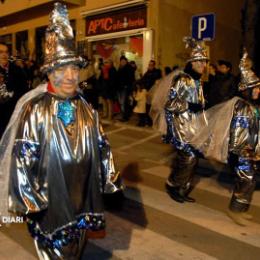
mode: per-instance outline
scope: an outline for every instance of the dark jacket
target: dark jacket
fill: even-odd
[[[131,92],[135,78],[134,69],[128,64],[127,64],[123,67],[119,67],[117,73],[116,77],[117,79],[117,91],[122,91],[120,90],[126,89],[130,92]]]
[[[16,104],[19,98],[25,94],[28,90],[27,78],[23,70],[19,67],[12,63],[9,63],[8,70],[6,70],[0,66],[0,71],[3,75],[4,73],[5,83],[8,91],[13,91],[14,93],[13,97],[8,101],[5,103],[0,105],[0,136],[1,136],[5,128],[8,123]]]
[[[147,89],[145,90],[150,90],[153,85],[154,85],[155,81],[161,78],[161,70],[157,69],[152,69],[154,70],[147,70],[147,71],[143,76],[141,80],[141,81],[145,87]]]
[[[206,97],[207,101],[207,106],[208,108],[220,103],[228,100],[232,98],[236,95],[237,91],[237,78],[233,75],[229,73],[227,74],[217,73],[215,77],[205,86],[205,92],[207,93]]]

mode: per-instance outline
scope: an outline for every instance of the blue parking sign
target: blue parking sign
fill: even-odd
[[[215,14],[211,13],[207,14],[196,15],[192,17],[192,37],[197,40],[213,40],[215,36]]]

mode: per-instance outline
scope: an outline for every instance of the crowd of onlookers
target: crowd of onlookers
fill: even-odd
[[[149,98],[149,92],[150,90],[158,80],[167,75],[173,70],[169,67],[165,67],[163,71],[157,68],[156,67],[156,63],[153,59],[149,63],[147,71],[142,76],[138,71],[135,61],[129,61],[125,56],[121,56],[120,59],[119,67],[116,69],[111,60],[107,60],[103,61],[101,57],[98,64],[92,64],[90,61],[88,66],[80,72],[80,80],[84,96],[96,109],[100,108],[103,118],[107,118],[110,120],[116,117],[118,119],[123,122],[128,121],[132,114],[134,113],[138,114],[139,119],[138,126],[152,125],[152,121],[149,116],[150,105]]]
[[[115,67],[112,60],[104,60],[100,57],[97,63],[88,59],[88,66],[80,71],[80,87],[83,95],[92,105],[96,109],[100,110],[102,118],[111,120],[116,118],[121,121],[128,121],[133,113],[138,115],[138,126],[152,126],[152,121],[148,114],[151,106],[152,92],[151,90],[154,85],[159,83],[161,79],[167,76],[173,72],[182,69],[177,66],[171,67],[166,67],[162,70],[157,68],[155,60],[150,61],[146,72],[142,76],[138,70],[135,61],[129,61],[125,56],[121,56],[118,69]],[[4,82],[7,89],[6,100],[0,102],[1,116],[0,134],[2,134],[17,101],[23,94],[39,85],[45,78],[41,76],[40,67],[35,61],[27,59],[23,61],[20,57],[13,58],[8,56],[8,50],[6,44],[0,44],[0,87]],[[209,63],[208,78],[204,83],[204,94],[206,102],[206,108],[211,107],[221,102],[228,100],[237,94],[237,78],[232,73],[232,64],[224,60],[219,60],[216,65]]]
[[[81,81],[83,86],[83,91],[86,99],[96,108],[101,108],[103,118],[111,119],[120,112],[119,120],[124,121],[128,121],[133,112],[139,116],[138,126],[152,125],[152,121],[149,115],[151,104],[151,100],[153,97],[153,86],[160,83],[160,80],[169,75],[169,77],[182,69],[177,66],[171,68],[167,66],[162,70],[156,67],[156,62],[153,60],[150,61],[146,72],[142,75],[137,73],[137,67],[134,61],[129,62],[125,56],[121,56],[118,69],[115,68],[111,60],[104,61],[100,58],[99,63],[96,67],[90,62],[89,66],[82,73]],[[232,73],[232,64],[224,60],[218,60],[217,65],[209,64],[208,75],[207,80],[203,83],[206,108],[209,108],[217,104],[232,98],[237,94],[237,78]]]

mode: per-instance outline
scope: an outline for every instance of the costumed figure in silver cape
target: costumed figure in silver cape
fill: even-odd
[[[197,117],[197,113],[203,110],[204,106],[204,100],[201,79],[201,77],[206,67],[206,63],[208,59],[206,51],[202,44],[189,37],[185,37],[186,47],[190,47],[192,49],[184,71],[183,73],[179,73],[172,81],[168,100],[165,106],[165,111],[167,127],[166,141],[172,144],[176,148],[177,154],[172,166],[172,171],[166,182],[166,187],[169,194],[175,201],[182,203],[186,201],[190,203],[196,201],[188,195],[191,190],[191,185],[193,177],[194,169],[197,163],[197,156],[192,148],[186,141],[184,131],[187,127],[187,123],[195,117]]]
[[[259,166],[260,156],[259,137],[260,109],[259,111],[260,99],[260,80],[251,69],[252,64],[248,57],[246,50],[240,62],[241,79],[238,87],[243,99],[237,101],[234,107],[233,115],[230,127],[229,154],[229,163],[235,172],[236,176],[236,180],[229,208],[228,214],[237,224],[246,225],[247,223],[245,219],[249,219],[252,217],[246,213],[248,211],[256,184],[256,171]]]
[[[119,173],[115,171],[113,160],[109,144],[99,122],[98,115],[81,96],[77,91],[79,74],[79,68],[85,65],[85,60],[75,55],[73,40],[73,32],[69,22],[66,6],[56,2],[50,17],[50,23],[46,31],[45,61],[41,71],[49,77],[49,84],[43,84],[22,97],[19,101],[12,117],[1,141],[0,168],[0,196],[1,200],[0,209],[2,216],[6,216],[10,212],[26,217],[29,230],[34,239],[36,249],[40,259],[79,259],[85,242],[85,234],[104,231],[105,225],[103,199],[102,195],[120,192],[122,188]]]
[[[260,80],[251,69],[252,65],[245,50],[239,66],[241,73],[241,78],[238,88],[241,94],[241,98],[237,97],[213,107],[190,122],[187,129],[186,137],[190,145],[201,152],[206,159],[217,161],[223,163],[228,163],[232,168],[236,176],[236,180],[228,212],[229,217],[238,224],[244,226],[248,224],[248,220],[253,217],[246,213],[249,208],[256,183],[256,172],[259,171],[260,151],[259,133],[260,113],[259,107],[260,105]]]

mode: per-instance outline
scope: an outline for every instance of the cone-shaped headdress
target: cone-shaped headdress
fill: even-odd
[[[239,91],[243,91],[247,89],[252,88],[256,86],[260,86],[260,81],[259,79],[252,70],[252,62],[249,58],[246,49],[244,49],[243,55],[240,61],[239,68],[241,73],[241,77],[240,82],[238,87],[239,89]]]
[[[43,73],[49,72],[57,67],[68,64],[75,64],[79,66],[79,67],[83,67],[87,65],[85,60],[83,58],[76,56],[73,31],[68,18],[68,12],[66,6],[60,3],[54,3],[54,9],[50,15],[48,29],[47,27],[46,32],[45,39],[46,37],[45,48],[45,56],[44,63],[41,69]]]
[[[207,51],[206,51],[205,47],[202,46],[202,42],[199,42],[194,39],[190,37],[187,36],[183,38],[183,40],[186,44],[185,47],[187,48],[191,48],[191,51],[189,59],[186,61],[189,62],[201,60],[203,60],[207,61],[208,59]]]

